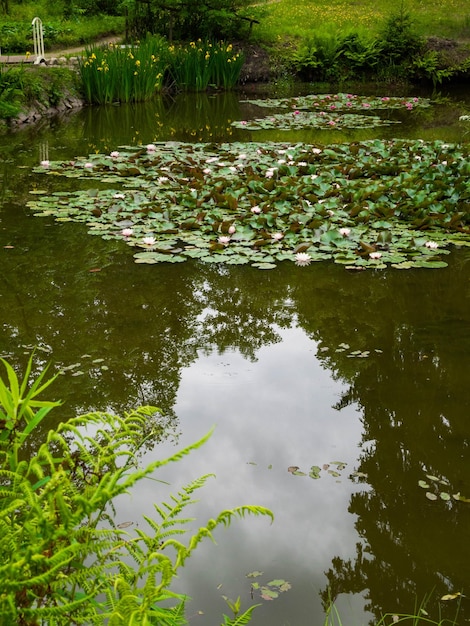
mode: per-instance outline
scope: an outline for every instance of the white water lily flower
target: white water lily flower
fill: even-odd
[[[382,253],[380,252],[372,252],[368,254],[371,259],[380,259],[382,255]]]
[[[133,229],[131,228],[124,228],[121,232],[121,234],[125,237],[130,237],[133,233]]]
[[[295,262],[297,266],[307,266],[311,263],[312,259],[308,253],[297,253],[295,257]]]
[[[236,232],[236,228],[235,225],[230,225],[228,229],[228,233],[230,234],[234,234]]]
[[[278,241],[280,241],[284,236],[284,234],[280,232],[275,232],[277,233],[272,233],[271,237],[275,240]]]
[[[155,152],[156,150],[156,146],[153,144],[147,144],[146,148],[147,152]]]
[[[203,173],[207,175],[210,174],[211,174],[212,170],[209,168],[204,168],[203,171]]]
[[[156,241],[155,237],[151,236],[147,236],[142,239],[142,241],[143,243],[148,246],[152,246],[155,245]]]
[[[339,232],[343,237],[347,237],[349,236],[351,231],[350,230],[349,228],[341,228],[340,227]]]
[[[162,183],[164,183],[168,181],[169,180],[168,177],[162,176],[157,179],[157,182],[161,184]]]
[[[258,205],[254,205],[256,206],[251,207],[251,212],[255,214],[259,214],[261,211],[260,207]]]
[[[229,243],[230,241],[230,237],[228,236],[221,236],[218,238],[218,242],[225,245]]]
[[[84,165],[84,167],[88,169],[92,169],[93,168],[93,164],[89,162],[86,162]]]
[[[50,164],[49,160],[44,160],[40,162],[41,167],[48,168]]]
[[[439,245],[437,242],[433,241],[426,241],[424,245],[428,248],[431,249],[436,249],[440,246]]]
[[[111,158],[118,158],[120,155],[121,154],[117,151],[112,151],[110,154]]]
[[[115,193],[113,196],[114,199],[125,199],[125,194],[121,193]]]

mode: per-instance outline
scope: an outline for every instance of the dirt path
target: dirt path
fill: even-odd
[[[111,43],[116,43],[122,41],[123,36],[114,36],[105,38],[93,43],[65,49],[53,50],[46,51],[44,57],[47,61],[53,58],[58,58],[82,53],[89,45],[105,45]],[[28,55],[26,54],[21,55],[15,54],[2,54],[0,57],[0,64],[21,64],[23,63],[34,64],[37,57],[33,54]]]

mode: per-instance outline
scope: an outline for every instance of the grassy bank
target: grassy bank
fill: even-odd
[[[342,33],[355,32],[361,35],[370,37],[380,35],[383,25],[390,14],[403,8],[411,17],[413,27],[418,35],[425,37],[438,37],[470,41],[470,6],[467,0],[408,0],[402,4],[396,1],[382,0],[363,0],[353,3],[343,0],[316,0],[314,4],[309,0],[282,0],[275,2],[268,0],[263,6],[266,14],[254,33],[260,40],[271,41],[308,37],[315,33]]]

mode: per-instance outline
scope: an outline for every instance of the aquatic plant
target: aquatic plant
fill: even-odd
[[[185,91],[204,91],[210,86],[227,89],[233,88],[237,83],[244,60],[244,55],[233,50],[232,44],[221,42],[202,41],[200,39],[187,45],[169,46],[169,73],[177,89]]]
[[[394,140],[376,140],[326,146],[282,143],[236,143],[215,145],[174,143],[154,145],[150,152],[144,148],[123,147],[117,160],[101,154],[70,162],[51,162],[47,168],[37,168],[37,172],[51,176],[61,175],[86,180],[86,189],[41,196],[38,191],[28,205],[37,216],[53,216],[59,221],[86,222],[90,232],[106,239],[119,239],[136,249],[134,256],[137,263],[179,262],[194,258],[209,263],[248,264],[261,269],[271,269],[283,261],[299,262],[298,254],[308,254],[309,262],[331,260],[351,269],[382,269],[388,266],[400,269],[445,267],[449,246],[470,246],[470,204],[468,147],[437,142]],[[307,257],[299,257],[305,266]]]
[[[172,591],[171,584],[178,571],[205,537],[211,537],[216,526],[229,526],[233,519],[253,515],[265,515],[272,518],[272,513],[263,507],[247,505],[223,511],[193,533],[186,545],[180,539],[191,519],[186,516],[187,507],[193,503],[194,493],[206,483],[210,475],[202,476],[184,487],[167,501],[154,504],[155,517],[144,516],[144,521],[132,533],[130,521],[120,523],[115,519],[113,503],[116,497],[125,493],[136,483],[167,464],[178,461],[204,443],[209,435],[165,459],[153,461],[144,468],[139,466],[139,455],[149,438],[149,423],[158,429],[158,408],[140,407],[122,416],[96,412],[77,417],[50,430],[44,442],[38,441],[38,428],[43,419],[58,403],[36,399],[50,386],[54,378],[46,379],[46,369],[29,385],[33,358],[28,362],[24,378],[20,381],[12,367],[2,359],[7,379],[0,377],[0,614],[4,624],[63,626],[74,624],[107,624],[116,626],[155,624],[175,626],[187,623],[184,614],[186,598]],[[247,623],[254,607],[232,620],[224,616],[226,625]]]
[[[148,100],[161,91],[167,66],[168,46],[164,39],[156,37],[149,37],[138,45],[122,46],[111,44],[105,47],[99,46],[92,46],[86,49],[85,57],[80,59],[79,70],[83,91],[87,102],[95,104],[109,104],[115,102],[135,102]]]

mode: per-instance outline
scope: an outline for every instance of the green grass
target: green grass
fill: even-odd
[[[259,5],[259,9],[267,12],[260,25],[255,28],[254,35],[260,39],[274,42],[288,37],[299,38],[307,37],[319,32],[345,32],[352,31],[371,36],[379,34],[381,28],[390,13],[400,11],[401,3],[396,0],[392,3],[388,0],[359,0],[352,2],[345,0],[280,0],[279,2],[269,1]],[[414,21],[414,26],[418,35],[446,37],[454,39],[470,39],[470,6],[467,0],[409,0],[403,3],[404,10],[409,12]]]

